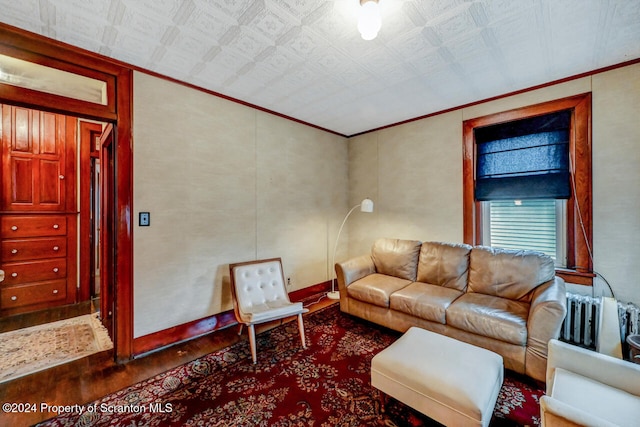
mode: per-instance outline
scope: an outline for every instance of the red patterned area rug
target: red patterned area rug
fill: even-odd
[[[40,424],[44,426],[264,426],[387,426],[432,426],[438,424],[395,400],[390,398],[385,412],[381,412],[379,392],[370,385],[370,362],[373,356],[396,340],[400,334],[341,313],[336,304],[305,316],[308,349],[301,348],[296,323],[290,322],[258,335],[258,364],[252,364],[248,344],[246,340],[176,368],[81,407]],[[534,382],[508,371],[491,422],[492,426],[539,425],[539,398],[543,393]]]

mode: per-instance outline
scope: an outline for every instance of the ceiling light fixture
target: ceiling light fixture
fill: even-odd
[[[360,4],[361,6],[358,19],[358,29],[361,35],[364,40],[373,40],[377,35],[381,27],[381,16],[378,1],[380,0],[360,0]]]

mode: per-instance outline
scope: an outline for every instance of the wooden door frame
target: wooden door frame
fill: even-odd
[[[96,137],[99,137],[102,132],[102,125],[96,122],[82,121],[81,119],[79,127],[80,141],[79,145],[80,161],[79,171],[80,177],[79,181],[80,187],[80,224],[78,228],[78,232],[80,244],[79,269],[80,273],[79,279],[80,287],[78,297],[78,302],[86,301],[91,298],[91,268],[92,264],[91,259],[91,229],[90,212],[92,208],[91,203],[91,188],[92,184],[91,169],[91,153],[94,147]]]
[[[114,60],[33,33],[0,23],[0,52],[52,67],[106,81],[108,101],[107,105],[100,105],[35,91],[0,83],[0,102],[92,119],[113,124],[116,130],[114,165],[115,183],[114,213],[115,217],[115,257],[113,265],[109,266],[115,279],[114,321],[117,332],[114,338],[114,356],[117,361],[125,361],[132,358],[133,338],[133,226],[132,218],[133,206],[132,112],[133,72],[131,68]]]
[[[114,201],[115,197],[113,176],[114,172],[114,142],[115,138],[113,126],[109,123],[100,137],[99,144],[101,168],[100,186],[101,190],[100,203],[100,232],[101,246],[100,259],[101,265],[114,265],[115,251],[116,246],[113,238],[115,222]],[[115,312],[114,295],[115,291],[114,280],[114,269],[105,269],[101,274],[101,290],[100,307],[102,315],[102,323],[116,340],[119,332],[114,326],[114,316]]]

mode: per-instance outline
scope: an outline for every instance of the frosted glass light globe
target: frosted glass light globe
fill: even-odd
[[[370,0],[362,4],[360,11],[358,22],[358,29],[361,35],[364,40],[371,40],[376,37],[381,27],[381,17],[378,3],[374,0]]]

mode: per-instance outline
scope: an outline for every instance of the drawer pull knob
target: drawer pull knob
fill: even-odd
[[[11,227],[11,230],[14,231],[18,230],[18,226],[15,225]]]
[[[53,272],[56,273],[59,271],[59,268],[55,267],[54,269],[53,267]]]
[[[55,229],[59,229],[59,225],[58,224],[54,224],[53,227]]]
[[[64,175],[60,174],[59,177],[60,180],[62,180],[66,177]]]
[[[58,290],[56,289],[54,289],[53,292],[53,294],[58,294]]]
[[[18,273],[16,272],[14,272],[10,275],[15,278],[16,277],[18,276]]]
[[[16,249],[12,249],[11,253],[13,254],[17,254],[18,252],[18,250]]]
[[[59,247],[58,246],[54,246],[53,249],[54,251],[58,251],[59,249]]]
[[[13,295],[15,296],[11,296],[11,300],[14,301],[16,301],[18,299],[17,296]]]

